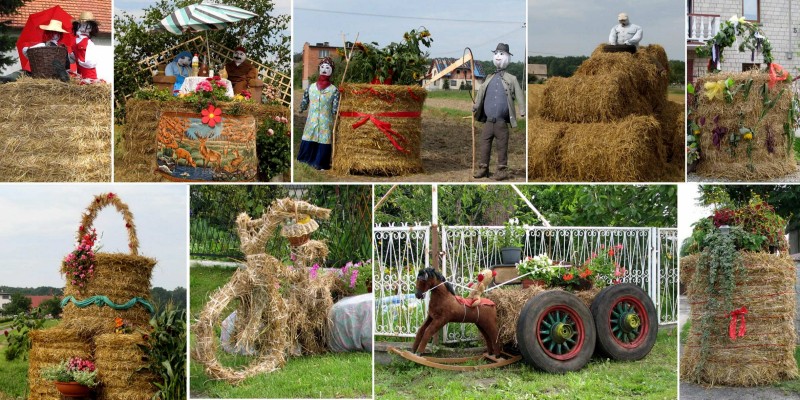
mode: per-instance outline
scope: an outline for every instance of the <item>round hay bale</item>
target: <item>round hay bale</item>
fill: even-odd
[[[61,396],[53,382],[43,379],[40,374],[43,368],[52,366],[75,356],[91,360],[91,349],[90,342],[82,339],[76,331],[57,327],[49,329],[43,330],[34,330],[29,332],[29,337],[31,341],[31,348],[29,352],[28,385],[30,392],[29,398],[45,400],[60,400]]]
[[[427,91],[423,88],[416,86],[388,85],[346,84],[341,88],[342,98],[339,108],[339,120],[336,130],[333,168],[336,172],[344,174],[354,173],[372,175],[400,175],[422,172],[421,149],[422,121],[421,114]]]
[[[593,75],[575,75],[569,78],[551,77],[546,84],[539,112],[542,117],[550,121],[559,122],[585,123],[598,122],[612,122],[631,115],[648,115],[654,112],[653,108],[644,97],[640,96],[633,85],[634,81],[625,78],[629,73],[620,68]]]
[[[793,150],[788,145],[784,125],[788,120],[788,114],[792,104],[792,90],[790,84],[781,81],[768,91],[771,100],[784,91],[774,106],[761,120],[760,117],[764,108],[761,92],[762,88],[769,80],[768,72],[750,71],[739,73],[725,72],[705,75],[697,79],[696,109],[693,115],[696,121],[706,119],[698,140],[701,156],[697,171],[698,175],[729,180],[765,180],[783,176],[794,172],[798,169]],[[720,99],[709,100],[705,95],[704,84],[723,80],[734,79],[735,86],[753,80],[748,98],[744,100],[744,91],[740,90],[730,104]],[[756,133],[752,143],[752,166],[747,153],[748,143],[742,140],[731,154],[729,140],[731,132],[738,131],[741,122],[743,126],[753,129]],[[712,131],[717,125],[713,120],[718,117],[719,126],[727,128],[729,132],[722,137],[720,148],[714,145]],[[772,143],[772,153],[767,143],[769,139]],[[791,135],[794,128],[790,125]]]
[[[143,351],[137,346],[147,343],[140,333],[135,334],[105,334],[95,337],[95,362],[97,369],[97,378],[101,384],[98,391],[98,400],[149,400],[158,389],[152,384],[160,381],[158,377],[146,370],[139,371],[148,365]],[[175,373],[182,373],[180,370]]]
[[[752,386],[768,384],[798,377],[798,369],[794,354],[797,336],[795,331],[796,295],[795,288],[796,268],[790,256],[763,253],[741,252],[746,270],[742,278],[738,279],[732,293],[732,306],[736,309],[746,306],[746,334],[733,340],[729,336],[732,310],[722,309],[722,301],[713,301],[707,294],[708,278],[695,273],[687,288],[690,311],[691,328],[682,354],[680,370],[682,379],[701,384],[739,386]],[[703,318],[710,318],[706,350],[701,346]],[[736,329],[741,328],[741,322],[737,322]]]

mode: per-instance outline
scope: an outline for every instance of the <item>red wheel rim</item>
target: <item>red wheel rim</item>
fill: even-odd
[[[577,356],[583,347],[585,339],[585,331],[583,322],[579,315],[571,308],[565,305],[555,305],[548,308],[540,314],[536,326],[536,335],[538,343],[540,347],[548,357],[558,360],[563,361],[569,360]]]
[[[649,317],[643,304],[638,298],[631,296],[622,296],[616,300],[610,309],[607,321],[609,330],[614,341],[623,348],[633,349],[641,345],[645,340],[649,331]],[[638,327],[631,327],[630,319],[638,319]]]

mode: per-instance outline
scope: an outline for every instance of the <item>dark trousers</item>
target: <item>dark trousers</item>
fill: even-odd
[[[491,149],[493,140],[497,138],[496,146],[496,150],[498,162],[497,163],[499,169],[507,167],[509,130],[506,122],[502,120],[495,122],[491,122],[487,121],[484,126],[479,142],[479,165],[489,167]]]

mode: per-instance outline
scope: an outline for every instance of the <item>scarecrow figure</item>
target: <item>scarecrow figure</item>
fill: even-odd
[[[495,176],[496,181],[508,179],[507,166],[507,159],[509,130],[507,124],[517,128],[516,110],[512,104],[516,100],[520,110],[519,114],[522,119],[525,115],[524,95],[516,76],[505,71],[509,64],[511,55],[508,44],[499,43],[494,51],[493,63],[497,69],[495,73],[489,75],[479,89],[473,109],[474,116],[477,121],[484,123],[484,128],[479,140],[479,163],[478,168],[474,175],[476,179],[488,176],[491,149],[493,140],[497,138],[497,172]]]
[[[612,27],[609,38],[608,43],[612,45],[630,45],[638,47],[639,43],[643,36],[643,31],[640,26],[630,23],[627,13],[620,13],[618,16],[618,20],[619,24]]]
[[[70,61],[76,64],[78,74],[84,79],[96,80],[97,76],[96,69],[98,58],[95,45],[91,39],[97,35],[99,31],[99,27],[94,17],[92,12],[82,12],[79,21],[73,22],[72,27],[73,34],[76,38],[75,45],[73,48],[73,52],[69,54]]]
[[[186,77],[190,76],[191,70],[191,64],[192,54],[188,51],[181,51],[173,61],[166,66],[165,71],[165,76],[175,76],[176,80],[173,89],[173,93],[177,95]]]
[[[496,275],[496,271],[486,269],[481,271],[477,277],[477,284],[470,283],[469,286],[471,289],[471,291],[467,298],[472,301],[470,307],[478,307],[481,303],[481,299],[483,294],[490,284],[492,280]]]
[[[49,46],[56,46],[69,47],[65,42],[65,38],[64,34],[69,32],[64,30],[62,21],[54,19],[47,25],[38,25],[44,31],[41,42],[31,45],[26,46],[22,48],[23,55],[27,56],[28,49]],[[59,79],[65,82],[69,82],[69,71],[70,61],[68,57],[62,61],[54,59],[53,63],[59,73]],[[28,74],[28,71],[20,70],[6,76],[0,77],[0,83],[14,82],[22,75]]]
[[[233,60],[227,63],[225,67],[229,79],[233,86],[234,95],[237,95],[247,90],[249,81],[256,78],[258,75],[258,70],[247,60],[245,47],[240,46],[235,49],[233,56]]]
[[[300,113],[308,109],[309,111],[301,142],[298,160],[318,169],[322,170],[330,168],[332,147],[331,142],[333,126],[339,103],[339,90],[329,81],[334,70],[334,61],[327,56],[319,63],[319,77],[315,85],[311,85],[305,92],[300,107]]]

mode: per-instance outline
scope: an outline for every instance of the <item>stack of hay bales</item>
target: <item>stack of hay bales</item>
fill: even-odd
[[[95,360],[100,386],[96,389],[99,400],[149,400],[157,390],[153,384],[155,376],[138,370],[147,366],[145,355],[138,345],[146,343],[141,333],[129,334],[115,334],[115,318],[121,318],[134,330],[141,329],[148,330],[150,313],[143,304],[150,301],[150,278],[156,260],[138,255],[138,241],[132,215],[127,206],[113,193],[97,195],[84,214],[77,238],[90,230],[93,222],[99,211],[106,206],[113,206],[122,213],[128,233],[131,254],[119,254],[97,253],[94,274],[82,290],[67,279],[65,294],[61,326],[52,329],[32,331],[28,383],[32,399],[60,400],[61,396],[52,382],[42,379],[40,373],[43,368],[58,364],[74,356]],[[103,295],[118,306],[136,298],[141,299],[128,309],[115,309],[106,305],[101,305],[89,300]],[[75,303],[84,301],[92,303],[79,308]]]
[[[196,113],[197,109],[194,105],[177,99],[172,99],[167,101],[135,99],[126,101],[126,114],[122,144],[123,155],[115,164],[115,181],[134,182],[154,181],[159,182],[163,180],[161,175],[155,172],[157,168],[156,161],[158,149],[156,137],[160,117],[162,112],[173,112]],[[289,118],[289,111],[287,107],[275,105],[266,105],[249,102],[221,102],[216,105],[226,114],[251,115],[256,119],[256,129],[258,130],[264,122],[276,116]]]
[[[340,174],[399,175],[422,172],[421,149],[422,122],[421,114],[427,92],[424,88],[416,86],[389,85],[347,84],[342,87],[342,98],[339,108],[339,121],[336,130],[335,154],[333,161],[333,169]]]
[[[762,180],[775,178],[795,172],[797,168],[793,150],[787,142],[792,139],[786,135],[784,124],[789,123],[789,113],[792,106],[793,91],[790,84],[785,81],[777,83],[774,88],[768,89],[767,94],[771,100],[783,92],[773,108],[760,120],[764,105],[761,91],[769,81],[769,73],[761,71],[749,71],[740,73],[724,72],[702,76],[697,81],[696,109],[694,113],[695,120],[706,119],[698,141],[701,157],[697,169],[699,175],[730,180]],[[734,82],[734,87],[752,81],[748,97],[744,99],[744,89],[739,90],[734,96],[731,103],[718,99],[708,99],[704,85],[709,82],[724,81],[731,78]],[[747,144],[743,139],[732,154],[728,137],[734,132],[738,132],[740,124],[756,132],[752,145],[752,168],[747,152]],[[716,125],[713,120],[719,116],[718,125],[727,128],[729,132],[722,139],[720,149],[714,145],[712,131]],[[794,135],[793,120],[790,125],[788,135]],[[773,152],[766,143],[771,137]]]
[[[731,323],[730,310],[722,309],[721,302],[711,298],[708,294],[709,278],[697,274],[697,265],[700,255],[691,255],[681,259],[681,278],[684,283],[688,283],[687,292],[691,310],[690,316],[691,328],[681,356],[680,370],[682,379],[701,384],[738,386],[751,386],[768,384],[798,377],[798,368],[794,356],[797,337],[795,331],[795,292],[796,268],[791,258],[785,254],[781,255],[764,253],[741,252],[746,270],[743,279],[738,279],[732,293],[731,301],[735,310],[745,306],[747,310],[745,317],[746,333],[734,341],[728,336]],[[704,319],[710,319],[706,349],[701,345]],[[741,327],[742,322],[737,320],[736,331]]]
[[[111,173],[111,84],[80,85],[49,79],[22,78],[15,82],[0,85],[0,97],[2,104],[0,115],[0,143],[4,156],[0,158],[0,180],[19,182],[89,182],[110,181]]]
[[[570,78],[552,78],[544,85],[529,85],[529,114],[531,118],[528,143],[529,179],[536,181],[659,181],[682,175],[682,166],[684,125],[682,121],[683,108],[680,104],[668,101],[669,67],[666,53],[660,45],[641,46],[637,53],[605,53],[601,44]]]

